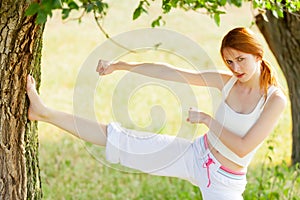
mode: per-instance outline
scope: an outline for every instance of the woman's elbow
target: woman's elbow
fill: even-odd
[[[246,156],[250,153],[252,149],[246,147],[248,146],[246,145],[242,142],[238,145],[237,144],[237,148],[236,148],[234,153],[240,158],[242,158]]]

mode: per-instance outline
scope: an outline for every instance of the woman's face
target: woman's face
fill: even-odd
[[[261,59],[257,56],[239,51],[232,48],[227,47],[223,49],[223,54],[226,64],[233,73],[241,82],[245,82],[249,80],[255,75],[260,75],[260,71]]]

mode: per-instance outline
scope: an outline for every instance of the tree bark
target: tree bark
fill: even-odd
[[[289,90],[289,97],[291,102],[292,120],[293,124],[292,131],[292,137],[293,141],[292,150],[292,163],[295,164],[300,161],[300,105],[299,101],[300,97],[300,49],[300,12],[292,14],[290,13],[285,13],[284,18],[279,19],[273,16],[271,12],[267,11],[266,15],[268,20],[268,22],[263,19],[262,15],[258,15],[256,18],[256,23],[259,28],[261,32],[264,36],[271,50],[275,56],[286,78]]]
[[[35,25],[35,20],[36,16],[30,17],[25,17],[25,10],[33,0],[0,0],[0,101],[0,200],[7,200],[30,199],[41,199],[42,195],[40,175],[38,161],[38,140],[36,123],[32,123],[27,120],[28,101],[26,97],[26,78],[29,73],[33,74],[39,84],[40,80],[40,64],[42,41],[42,37],[44,26]]]

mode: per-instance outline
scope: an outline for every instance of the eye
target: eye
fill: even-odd
[[[231,60],[226,60],[226,62],[229,66],[230,65],[233,63]]]
[[[240,57],[236,60],[239,62],[243,61],[245,59],[241,57]]]

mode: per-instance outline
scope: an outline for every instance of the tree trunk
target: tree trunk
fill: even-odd
[[[35,25],[35,17],[26,17],[24,13],[28,5],[32,1],[26,0],[0,0],[0,89],[1,87],[0,96],[0,200],[7,200],[32,199],[41,199],[42,195],[40,175],[38,161],[38,140],[36,123],[30,123],[27,118],[28,101],[26,97],[26,78],[29,73],[33,74],[39,84],[40,80],[40,64],[42,41],[43,26]]]
[[[292,137],[293,141],[292,150],[292,159],[293,165],[300,161],[300,105],[299,101],[300,97],[300,83],[299,81],[300,75],[300,23],[299,12],[295,14],[285,13],[284,19],[276,19],[269,10],[266,14],[269,22],[266,22],[263,18],[261,14],[256,17],[256,22],[261,32],[264,36],[271,50],[275,56],[287,80],[289,91],[289,95],[291,103],[292,117],[293,126],[292,131]]]

